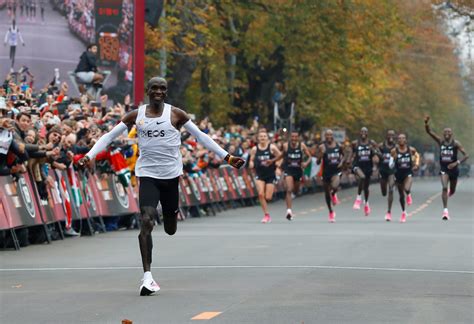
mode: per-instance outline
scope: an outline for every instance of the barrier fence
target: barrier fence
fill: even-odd
[[[32,174],[28,172],[20,175],[15,179],[10,176],[0,177],[0,231],[9,231],[15,248],[19,250],[20,246],[15,230],[34,226],[43,228],[47,241],[51,242],[50,226],[54,226],[63,239],[63,227],[69,228],[73,222],[80,222],[81,226],[80,233],[94,236],[97,226],[105,232],[104,218],[116,216],[135,215],[139,213],[137,190],[130,185],[124,185],[116,174],[108,173],[92,173],[81,171],[76,171],[71,168],[63,171],[50,172],[53,181],[42,191],[36,183]],[[257,203],[257,192],[254,173],[246,168],[239,170],[226,166],[215,169],[209,169],[205,172],[197,174],[185,174],[179,179],[180,202],[180,211],[182,215],[187,217],[191,215],[202,216],[204,208],[214,216],[218,211],[241,206],[251,206]],[[313,192],[320,188],[320,184],[314,178],[305,180],[304,184],[305,190]],[[276,195],[281,195],[285,191],[284,180],[280,179],[276,185]]]

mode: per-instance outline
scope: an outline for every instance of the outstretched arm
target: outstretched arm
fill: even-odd
[[[427,116],[425,118],[425,129],[428,134],[439,144],[437,145],[441,145],[441,138],[433,132],[432,131],[429,124],[430,118],[431,117]]]
[[[92,148],[83,158],[79,160],[79,165],[83,165],[95,157],[99,152],[104,151],[113,140],[119,136],[132,127],[135,122],[137,115],[138,111],[134,110],[123,117],[121,122],[117,125],[109,132],[102,136],[95,144]]]
[[[232,167],[238,168],[242,167],[246,162],[241,158],[230,155],[228,152],[221,147],[213,140],[206,134],[200,130],[183,110],[173,107],[173,110],[177,118],[176,122],[176,126],[179,130],[182,126],[193,136],[195,137],[198,142],[213,152],[222,159],[229,163]]]

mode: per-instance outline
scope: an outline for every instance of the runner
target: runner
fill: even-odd
[[[284,157],[283,167],[286,187],[286,200],[287,212],[286,217],[290,222],[293,218],[292,207],[292,196],[294,192],[295,196],[299,191],[300,186],[303,176],[303,171],[311,162],[311,153],[306,145],[299,140],[299,132],[295,130],[291,132],[289,142],[283,144],[283,150],[277,159],[277,161]],[[303,162],[303,152],[307,158],[305,162]]]
[[[395,167],[395,179],[399,194],[399,199],[402,210],[400,221],[402,223],[406,222],[406,218],[405,193],[407,196],[407,204],[410,205],[412,200],[411,197],[411,190],[413,179],[413,171],[418,170],[420,162],[419,154],[415,148],[407,145],[407,139],[405,133],[398,134],[398,139],[396,147],[391,150],[391,155],[393,159],[393,167]]]
[[[380,157],[379,170],[380,184],[381,188],[382,196],[386,197],[388,191],[388,207],[387,212],[385,216],[385,221],[391,221],[391,210],[393,202],[393,191],[395,184],[394,170],[390,168],[391,154],[392,149],[395,148],[395,130],[388,130],[386,134],[386,138],[384,142],[379,144]],[[406,199],[409,206],[411,203],[411,195],[410,199]]]
[[[154,281],[151,273],[152,251],[153,246],[151,234],[157,214],[157,206],[160,201],[162,206],[165,232],[170,235],[176,234],[177,226],[177,218],[179,198],[178,185],[183,166],[180,152],[181,136],[179,129],[183,127],[203,145],[234,167],[239,168],[244,164],[244,160],[230,155],[194,124],[190,119],[187,113],[164,102],[168,88],[167,81],[159,76],[149,80],[147,87],[147,93],[151,104],[141,106],[125,115],[120,123],[113,128],[110,132],[102,136],[84,158],[79,161],[79,165],[85,165],[100,152],[106,149],[109,144],[117,137],[136,125],[140,155],[137,161],[135,173],[139,180],[139,196],[141,224],[141,229],[138,237],[143,266],[144,274],[140,288],[140,295],[150,295],[160,290],[158,284]]]
[[[259,201],[261,205],[264,215],[263,219],[260,221],[263,223],[268,223],[272,221],[268,210],[267,202],[272,200],[275,184],[274,185],[275,178],[275,170],[276,168],[275,163],[278,157],[281,153],[275,145],[270,143],[267,130],[263,128],[258,131],[258,144],[251,149],[249,168],[255,168],[256,172],[256,183]]]
[[[334,141],[333,131],[329,129],[325,133],[325,142],[319,146],[317,162],[319,164],[323,163],[322,168],[323,187],[325,192],[325,198],[329,211],[329,222],[334,223],[336,214],[332,207],[339,204],[337,193],[340,183],[341,170],[344,163],[344,148]]]
[[[445,128],[443,132],[443,139],[431,131],[429,123],[431,118],[428,115],[425,119],[425,130],[435,141],[440,147],[440,172],[442,187],[442,194],[443,208],[442,220],[450,220],[448,209],[448,196],[452,196],[456,190],[459,173],[459,169],[458,166],[466,161],[469,157],[460,142],[454,139],[452,128]],[[463,158],[459,161],[458,157],[458,151],[463,154]],[[448,192],[448,181],[449,183],[449,195]]]
[[[361,194],[364,190],[364,210],[365,216],[369,216],[371,211],[368,200],[369,198],[369,190],[370,180],[373,170],[373,158],[378,153],[377,144],[372,140],[368,140],[368,128],[362,127],[360,133],[360,138],[357,140],[352,142],[352,151],[350,161],[352,161],[353,169],[353,173],[356,175],[358,183],[358,190],[356,199],[353,206],[353,209],[360,209],[362,201]]]
[[[5,47],[8,43],[10,47],[9,57],[11,61],[11,72],[13,72],[14,65],[15,61],[16,52],[16,48],[18,44],[19,39],[24,47],[25,43],[18,27],[16,24],[16,19],[12,19],[12,24],[8,29],[5,35],[4,39],[4,43]]]

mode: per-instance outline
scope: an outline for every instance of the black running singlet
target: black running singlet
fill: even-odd
[[[445,142],[442,142],[440,146],[440,163],[441,167],[447,167],[449,164],[454,162],[458,160],[458,149],[454,141],[450,141],[452,142],[448,144],[445,144]]]
[[[402,151],[401,153],[397,147],[396,152],[397,153],[396,160],[396,167],[397,171],[407,170],[411,170],[412,168],[412,158],[411,153],[409,148],[407,148],[407,151],[402,153]]]
[[[296,148],[292,148],[290,143],[288,143],[288,148],[285,157],[285,162],[284,160],[285,169],[291,168],[292,169],[301,169],[303,156],[303,153],[301,149],[301,144],[300,142]]]
[[[357,145],[355,151],[356,154],[355,159],[355,165],[360,166],[371,166],[372,164],[372,151],[370,145],[370,143],[366,144],[361,144],[358,140]]]
[[[326,144],[328,143],[324,143],[325,148],[325,152],[323,155],[323,168],[326,169],[337,169],[339,165],[341,162],[342,155],[340,146],[337,143],[335,147],[331,148]]]
[[[390,147],[384,142],[381,149],[382,159],[380,165],[380,170],[386,172],[390,172],[390,170],[391,170],[389,166],[391,155],[391,151],[395,146]]]
[[[270,148],[271,144],[268,144],[267,148],[263,150],[259,150],[258,144],[256,148],[255,161],[254,160],[256,172],[259,177],[262,177],[271,176],[275,174],[275,168],[276,170],[275,164],[269,165],[271,166],[265,166],[261,164],[263,163],[261,162],[270,160],[274,158],[274,156],[272,153]]]

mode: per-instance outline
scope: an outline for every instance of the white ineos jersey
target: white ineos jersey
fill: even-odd
[[[22,36],[18,28],[19,27],[14,26],[16,27],[10,26],[5,35],[4,42],[9,44],[9,46],[15,46],[15,48],[18,44],[18,40],[20,40],[23,44],[24,42]]]
[[[149,177],[159,179],[172,179],[181,175],[183,167],[180,149],[181,141],[181,133],[171,124],[171,106],[168,104],[164,104],[164,108],[161,116],[154,118],[146,117],[146,109],[147,105],[143,105],[138,108],[138,114],[136,120],[139,153],[139,157],[136,164],[135,174],[139,177]]]

